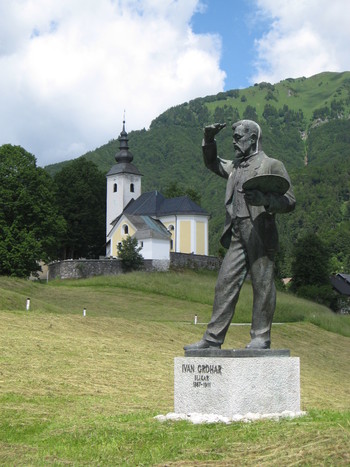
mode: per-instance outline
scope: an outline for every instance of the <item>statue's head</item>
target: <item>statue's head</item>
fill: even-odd
[[[236,156],[240,158],[256,154],[261,148],[261,144],[262,134],[260,126],[255,122],[251,120],[240,120],[232,125],[233,135],[233,143],[236,154]]]

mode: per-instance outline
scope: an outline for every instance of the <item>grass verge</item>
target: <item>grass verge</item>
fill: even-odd
[[[156,414],[173,411],[173,357],[183,355],[182,344],[199,339],[205,327],[192,324],[194,311],[205,321],[210,315],[212,309],[206,301],[215,282],[215,276],[184,272],[183,278],[170,274],[164,278],[155,276],[155,284],[151,284],[153,276],[127,275],[123,279],[125,286],[115,285],[113,279],[54,283],[46,285],[7,279],[0,279],[2,305],[6,302],[9,309],[0,308],[0,412],[0,465],[309,465],[348,465],[350,461],[349,364],[349,338],[333,332],[326,331],[306,321],[287,323],[273,327],[273,348],[288,347],[301,361],[301,389],[302,409],[309,413],[305,418],[276,422],[264,421],[249,424],[237,423],[230,425],[194,425],[184,422],[162,424],[152,419]],[[243,347],[249,339],[249,327],[232,326],[224,347]],[[288,296],[288,307],[297,314],[304,308],[304,302]],[[249,286],[242,293],[241,314],[248,314],[250,293]],[[175,289],[180,283],[193,300],[176,296]],[[26,296],[31,296],[32,308],[30,312],[24,312]],[[87,317],[82,316],[83,305],[87,307]],[[313,313],[321,307],[312,304]],[[198,290],[202,290],[203,299],[198,298]]]

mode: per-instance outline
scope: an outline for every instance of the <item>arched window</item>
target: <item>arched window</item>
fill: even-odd
[[[132,192],[133,194],[134,190],[134,185],[132,182],[130,185],[130,192]]]
[[[129,232],[128,225],[126,224],[125,223],[122,227],[123,234],[127,235]]]
[[[114,183],[113,187],[113,191],[116,192],[117,192],[117,183]]]

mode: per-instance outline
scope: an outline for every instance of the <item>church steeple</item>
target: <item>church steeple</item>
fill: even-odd
[[[107,196],[106,219],[106,237],[111,230],[112,223],[117,217],[121,215],[126,205],[133,199],[137,199],[141,194],[141,179],[142,175],[133,163],[133,155],[129,150],[128,139],[128,135],[125,129],[125,114],[124,112],[123,127],[119,137],[119,151],[115,156],[116,162],[107,174]]]
[[[115,155],[115,159],[117,163],[131,163],[133,159],[133,155],[132,154],[129,150],[128,141],[128,135],[125,129],[125,113],[124,115],[123,124],[123,128],[118,139],[120,144],[119,149],[121,150]]]

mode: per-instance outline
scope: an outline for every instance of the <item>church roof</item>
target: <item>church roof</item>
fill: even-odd
[[[172,214],[197,214],[208,215],[208,213],[201,207],[193,201],[187,196],[183,196],[174,198],[166,199],[161,206],[159,215],[162,216]]]
[[[116,164],[112,166],[112,167],[107,174],[107,176],[122,173],[128,173],[138,175],[142,175],[134,164],[127,162],[120,162]]]
[[[136,200],[132,200],[125,208],[123,212],[138,215],[147,215],[156,216],[159,211],[161,206],[165,199],[163,195],[157,191],[152,192],[148,192],[141,194]]]
[[[118,139],[120,144],[120,148],[119,146],[120,151],[115,155],[116,162],[119,163],[131,163],[133,159],[133,155],[132,154],[129,150],[127,133],[125,129],[125,119],[124,117],[123,124],[123,128]]]
[[[118,223],[125,218],[132,224],[136,231],[134,235],[138,240],[149,238],[168,239],[172,236],[162,223],[162,222],[147,215],[135,215],[127,213],[125,211],[112,222],[112,227],[110,231],[107,236],[107,238]]]
[[[331,277],[331,284],[334,289],[340,294],[350,296],[350,275],[346,274],[338,274],[336,275]]]
[[[126,215],[126,216],[136,229],[135,237],[139,240],[150,238],[164,239],[169,240],[171,235],[162,223],[159,221],[150,217],[151,216]]]
[[[116,153],[115,158],[117,164],[114,165],[107,174],[107,176],[122,173],[128,173],[132,174],[141,175],[141,174],[134,164],[132,164],[133,158],[133,154],[129,151],[128,140],[128,135],[125,129],[125,117],[123,121],[123,126],[122,130],[118,139],[120,144],[118,153]]]
[[[123,211],[127,214],[144,215],[160,217],[168,215],[181,214],[192,214],[208,216],[208,213],[201,207],[189,198],[185,196],[167,199],[158,191],[144,193],[138,198],[129,203]]]
[[[338,276],[349,284],[350,284],[350,275],[348,274],[344,274],[341,273],[337,274]]]

